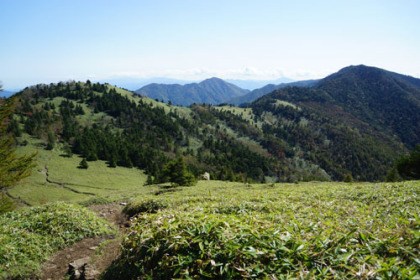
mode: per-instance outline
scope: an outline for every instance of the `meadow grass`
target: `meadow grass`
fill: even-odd
[[[223,105],[225,106],[215,106],[214,108],[221,111],[221,110],[230,112],[231,113],[237,116],[241,116],[242,118],[243,119],[252,123],[255,116],[253,112],[252,108],[243,108],[231,106]]]
[[[144,186],[147,178],[143,171],[135,168],[125,168],[121,167],[111,168],[107,167],[106,161],[99,161],[89,162],[89,169],[78,169],[81,158],[76,155],[69,157],[65,157],[60,149],[60,144],[51,151],[46,151],[42,140],[25,136],[28,143],[27,145],[19,148],[19,153],[23,154],[38,153],[36,164],[32,171],[32,176],[28,177],[12,188],[7,191],[14,198],[18,198],[30,205],[39,205],[51,202],[60,201],[65,201],[82,202],[96,197],[105,198],[110,201],[126,199],[139,194],[153,192],[156,187]],[[49,181],[47,181],[47,171]]]
[[[145,195],[132,200],[124,211],[137,218],[123,243],[123,253],[104,275],[104,279],[125,278],[206,278],[230,279],[249,278],[286,279],[419,279],[420,231],[419,206],[420,185],[418,181],[399,183],[355,183],[351,184],[337,183],[263,184],[249,185],[214,181],[210,182],[200,181],[197,186],[163,190],[156,195]]]

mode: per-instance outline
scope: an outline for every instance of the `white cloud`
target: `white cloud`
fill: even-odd
[[[160,77],[185,80],[200,80],[212,77],[218,77],[224,79],[260,80],[273,80],[281,78],[289,78],[298,80],[302,79],[317,78],[322,77],[325,73],[320,74],[308,71],[294,71],[294,72],[279,68],[269,69],[261,69],[253,67],[242,67],[244,68],[221,69],[200,68],[180,69],[170,69],[146,71],[128,71],[116,72],[100,77],[96,77],[92,76],[93,79],[116,78],[137,78],[142,79]],[[328,74],[333,72],[329,72]]]

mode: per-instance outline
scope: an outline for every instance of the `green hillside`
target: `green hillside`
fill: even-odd
[[[382,180],[397,158],[411,148],[386,130],[380,130],[345,107],[340,106],[333,96],[318,88],[287,88],[276,91],[251,104],[249,108],[195,104],[188,107],[179,107],[158,102],[109,85],[73,82],[29,87],[15,96],[18,103],[16,114],[10,128],[18,143],[28,143],[28,147],[36,145],[18,135],[38,139],[38,149],[46,149],[45,153],[54,153],[59,147],[81,159],[85,158],[93,166],[98,159],[111,169],[115,167],[126,167],[144,171],[150,182],[159,183],[166,181],[164,170],[169,161],[181,156],[194,176],[207,172],[215,179],[246,182],[261,182],[325,180],[340,180],[350,175],[356,180],[365,181]],[[401,122],[410,123],[404,117]],[[415,127],[410,132],[416,133]],[[72,159],[74,165],[77,160]]]
[[[44,143],[44,148],[55,145],[51,141],[90,161],[101,160],[107,162],[108,166],[134,167],[143,170],[157,182],[163,181],[161,171],[168,161],[178,156],[183,156],[191,171],[197,177],[204,172],[210,172],[213,178],[244,181],[278,180],[280,174],[289,180],[299,180],[312,170],[305,170],[294,164],[293,160],[282,162],[268,154],[258,139],[251,138],[263,135],[260,129],[253,126],[251,122],[236,115],[209,105],[196,105],[186,108],[166,105],[147,98],[143,98],[107,85],[96,84],[68,83],[70,84],[41,85],[27,89],[16,96],[18,101],[17,112],[11,125],[11,130],[15,135],[28,134]],[[329,178],[321,172],[319,178],[324,180]],[[17,137],[18,142],[26,141]]]
[[[63,144],[58,144],[51,150],[46,150],[44,141],[32,137],[24,136],[20,140],[26,142],[25,146],[19,147],[19,153],[24,154],[38,153],[35,167],[33,168],[31,177],[24,180],[14,187],[8,190],[8,194],[12,197],[32,206],[58,201],[77,202],[81,203],[100,198],[106,201],[112,201],[125,199],[137,193],[145,193],[154,191],[153,187],[144,187],[147,177],[142,170],[119,167],[113,168],[108,168],[105,161],[89,161],[89,169],[80,169],[78,167],[82,158],[76,155],[69,157],[65,153]]]
[[[420,79],[409,77],[377,68],[360,65],[347,67],[334,74],[322,80],[317,86],[317,88],[327,93],[333,99],[333,103],[336,104],[357,118],[367,123],[376,129],[389,135],[397,135],[400,141],[406,145],[411,149],[420,142]]]

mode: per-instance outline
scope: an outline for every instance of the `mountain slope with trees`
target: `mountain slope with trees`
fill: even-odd
[[[311,88],[302,87],[294,89],[286,88],[277,90],[261,98],[268,99],[273,98],[290,102],[315,111],[330,118],[339,120],[345,124],[350,123],[359,128],[368,126],[389,137],[397,137],[396,141],[402,142],[406,148],[413,149],[420,141],[420,79],[413,78],[373,67],[361,65],[347,67],[321,80]]]
[[[327,77],[311,87],[286,87],[266,95],[244,108],[229,106],[214,106],[207,104],[193,104],[188,107],[179,107],[159,102],[106,84],[73,82],[33,86],[17,94],[17,111],[8,129],[18,140],[21,133],[26,133],[43,140],[47,149],[53,149],[56,144],[64,145],[70,153],[78,154],[88,161],[105,160],[110,168],[117,166],[142,169],[148,174],[150,183],[163,182],[168,179],[169,162],[182,158],[187,171],[196,177],[205,172],[209,172],[212,178],[233,181],[281,181],[336,180],[382,180],[399,157],[410,151],[419,135],[417,121],[419,117],[417,79],[403,76],[380,69],[359,66],[346,68],[334,75]],[[203,88],[222,91],[215,80],[202,84]]]
[[[326,92],[332,98],[334,103],[361,120],[368,123],[375,128],[385,133],[397,135],[401,141],[411,149],[420,142],[420,79],[413,78],[373,67],[368,67],[363,65],[347,67],[334,74],[331,75],[322,80],[317,84],[316,88]]]

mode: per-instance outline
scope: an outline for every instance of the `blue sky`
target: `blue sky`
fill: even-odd
[[[145,78],[160,77],[195,80],[216,76],[227,79],[277,79],[284,76],[297,80],[323,77],[348,65],[365,64],[413,76],[420,77],[420,1],[414,0],[389,1],[385,0],[319,1],[223,0],[147,0],[130,1],[64,0],[0,0],[0,79],[5,89],[15,89],[38,83],[46,83],[70,80],[99,80],[121,77]]]

